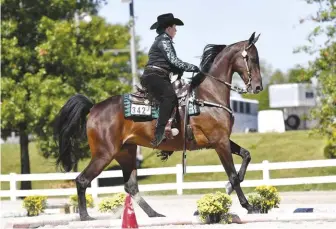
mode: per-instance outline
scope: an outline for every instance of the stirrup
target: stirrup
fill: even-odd
[[[165,139],[166,141],[166,138],[164,134],[163,134],[160,140],[158,140],[158,139],[155,135],[154,139],[149,143],[154,147],[158,147]]]
[[[164,130],[164,133],[168,139],[173,139],[174,137],[174,136],[178,135],[179,132],[177,128],[172,128],[172,126],[173,118],[170,118],[167,123]]]

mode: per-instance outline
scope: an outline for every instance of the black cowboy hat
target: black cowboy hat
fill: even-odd
[[[166,13],[168,14],[163,14],[158,16],[157,18],[157,22],[154,23],[150,28],[151,30],[156,29],[160,27],[165,28],[168,26],[175,24],[176,25],[184,25],[184,24],[180,19],[173,17],[175,16],[171,13]]]

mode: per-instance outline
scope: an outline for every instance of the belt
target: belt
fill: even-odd
[[[169,75],[172,73],[160,67],[153,65],[147,65],[149,66],[145,66],[151,68],[158,69],[164,72],[168,75]]]

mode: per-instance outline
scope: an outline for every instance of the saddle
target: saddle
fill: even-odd
[[[136,92],[123,95],[124,111],[124,117],[136,121],[149,121],[158,118],[159,110],[159,103],[146,89],[136,85]],[[173,88],[178,99],[178,103],[179,111],[187,104],[187,99],[189,99],[188,108],[188,116],[198,115],[200,112],[199,105],[193,102],[192,98],[195,98],[195,90],[190,91],[190,84],[186,83],[183,79],[176,79],[172,84]],[[176,120],[175,112],[172,112],[172,119]]]

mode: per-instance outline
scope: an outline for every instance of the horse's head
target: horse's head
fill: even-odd
[[[258,93],[263,90],[259,62],[258,52],[255,44],[259,38],[260,34],[256,37],[254,32],[248,40],[235,43],[228,46],[226,45],[222,45],[208,44],[204,49],[200,65],[202,74],[198,74],[199,79],[195,79],[194,85],[198,85],[203,80],[202,76],[209,76],[214,78],[218,81],[232,87],[230,79],[220,79],[221,75],[228,77],[235,72],[239,74],[246,86],[246,89],[242,89],[238,88],[240,92],[249,92]]]
[[[247,41],[238,42],[235,46],[237,46],[236,52],[231,59],[232,67],[232,71],[238,73],[244,82],[246,86],[246,90],[249,92],[258,93],[263,90],[262,81],[260,70],[258,52],[255,44],[259,38],[260,34],[256,37],[254,32]]]

